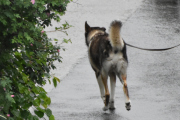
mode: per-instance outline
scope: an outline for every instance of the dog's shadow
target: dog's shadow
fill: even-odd
[[[125,118],[124,118],[118,114],[116,114],[116,110],[107,110],[109,111],[105,111],[105,112],[101,114],[101,118],[103,118],[100,120],[125,120]]]

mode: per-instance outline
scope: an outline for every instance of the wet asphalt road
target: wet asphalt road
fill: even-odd
[[[131,111],[126,111],[124,103],[124,98],[122,86],[118,80],[117,82],[115,98],[116,111],[102,111],[103,103],[101,100],[98,85],[93,71],[90,66],[87,56],[81,60],[81,62],[74,67],[71,71],[58,86],[58,87],[50,92],[49,95],[52,101],[50,108],[55,116],[56,120],[179,120],[180,118],[180,47],[168,51],[158,52],[154,52],[144,51],[128,47],[127,52],[129,61],[128,76],[128,82],[129,92],[132,103],[132,107]],[[124,24],[122,31],[123,37],[127,43],[146,48],[159,48],[170,47],[180,43],[180,0],[145,0],[141,6],[137,10]]]

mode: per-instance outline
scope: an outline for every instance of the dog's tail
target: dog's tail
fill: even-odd
[[[115,20],[115,21],[112,22],[110,26],[109,33],[109,37],[111,45],[113,48],[113,50],[117,52],[118,51],[122,50],[124,46],[124,43],[120,34],[120,31],[122,26],[122,22],[120,21]]]

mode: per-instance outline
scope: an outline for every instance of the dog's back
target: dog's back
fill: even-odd
[[[100,35],[95,38],[91,43],[89,47],[89,59],[91,59],[93,66],[97,66],[95,68],[98,72],[100,71],[102,67],[102,63],[103,63],[105,59],[109,57],[109,51],[113,50],[112,49],[112,48],[109,42],[108,38],[108,34],[103,34],[105,35]]]

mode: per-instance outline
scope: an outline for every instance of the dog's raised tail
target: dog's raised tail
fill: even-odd
[[[113,50],[117,52],[118,51],[123,49],[124,45],[124,43],[120,34],[120,32],[122,25],[122,23],[123,22],[119,21],[116,20],[112,22],[110,26],[109,33],[109,37],[111,45],[113,48]]]

